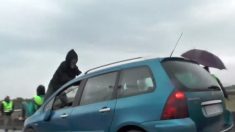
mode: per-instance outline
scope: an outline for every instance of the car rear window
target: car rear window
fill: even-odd
[[[179,87],[183,87],[184,89],[191,90],[217,90],[215,89],[210,89],[210,87],[218,87],[219,89],[219,86],[216,80],[212,77],[210,73],[209,73],[200,66],[198,64],[190,62],[184,61],[176,61],[170,60],[172,61],[163,61],[162,64],[165,69],[167,73],[174,83]]]

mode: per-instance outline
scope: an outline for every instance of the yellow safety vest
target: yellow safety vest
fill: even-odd
[[[36,105],[41,106],[43,104],[44,100],[45,99],[41,96],[36,95],[35,97],[34,95],[34,101]]]
[[[4,112],[11,112],[13,109],[13,102],[11,101],[7,103],[6,101],[1,102],[3,103],[3,106]]]

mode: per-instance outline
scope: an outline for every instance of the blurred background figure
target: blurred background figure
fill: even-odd
[[[23,120],[32,115],[39,109],[44,102],[45,91],[45,87],[43,85],[39,85],[36,90],[36,94],[31,101],[27,102],[23,102],[22,105],[22,118],[21,116],[20,120]]]
[[[217,77],[213,74],[210,73],[209,67],[210,67],[222,70],[226,68],[222,60],[216,55],[208,51],[199,49],[192,49],[186,52],[181,55],[183,57],[194,61],[204,66],[204,69],[207,70],[218,83],[225,98],[228,99],[228,95],[224,87],[218,77]]]
[[[65,61],[62,62],[54,74],[50,82],[45,96],[45,100],[46,100],[58,89],[67,82],[73,79],[77,76],[81,74],[81,72],[78,68],[76,64],[78,60],[78,56],[76,52],[72,49],[67,53]]]
[[[40,108],[44,101],[45,91],[45,87],[43,85],[39,85],[36,92],[37,92],[37,96],[36,94],[33,99],[34,105],[34,109],[35,111]]]
[[[5,132],[7,132],[10,127],[11,123],[11,116],[14,110],[14,106],[13,101],[12,102],[9,96],[6,96],[4,100],[2,101],[1,110],[3,117],[4,122],[4,126]]]
[[[213,78],[217,81],[223,94],[224,98],[229,99],[226,91],[219,78],[217,77],[213,74],[211,74],[209,68],[210,67],[222,70],[226,68],[222,60],[216,55],[208,51],[204,50],[197,49],[193,49],[186,52],[181,55],[183,57],[194,61],[204,66],[204,69],[209,72]],[[229,126],[233,119],[231,118],[233,117],[231,112],[230,111],[226,109],[224,112],[224,125],[228,125]]]

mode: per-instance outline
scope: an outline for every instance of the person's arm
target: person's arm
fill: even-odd
[[[13,103],[12,108],[11,112],[10,110],[10,116],[14,111],[14,103]],[[13,102],[14,102],[15,101],[11,101]]]
[[[21,111],[22,109],[21,114],[21,116],[24,120],[26,118],[25,113],[26,112],[25,109],[26,109],[25,106],[26,108],[26,103],[24,102],[22,102],[21,107]]]
[[[76,65],[75,72],[76,76],[80,75],[82,73]]]
[[[58,78],[62,84],[64,84],[69,81],[73,79],[77,76],[81,74],[81,72],[78,68],[77,66],[73,69],[66,69],[68,68],[64,65],[66,64],[62,64],[59,68],[58,71],[57,75],[58,75],[59,78]]]
[[[65,63],[61,63],[61,64],[57,70],[56,73],[57,71],[56,76],[56,77],[60,84],[64,84],[70,80],[71,80],[71,78],[73,77],[69,76],[68,70],[66,70],[66,66]]]

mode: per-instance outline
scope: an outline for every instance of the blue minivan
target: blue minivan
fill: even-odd
[[[198,64],[192,61],[181,58],[135,58],[105,65],[89,70],[84,74],[69,82],[63,86],[51,96],[37,112],[26,120],[24,124],[24,132],[53,132],[57,131],[78,132],[223,132],[230,131],[233,127],[233,120],[227,121],[228,115],[231,116],[225,107],[224,97],[219,85],[215,79],[205,70]]]

